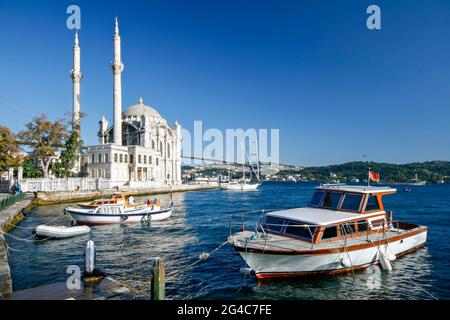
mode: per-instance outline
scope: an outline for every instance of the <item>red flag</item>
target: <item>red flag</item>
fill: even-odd
[[[378,182],[380,181],[380,177],[379,174],[370,170],[369,171],[369,176],[370,180],[374,182]]]

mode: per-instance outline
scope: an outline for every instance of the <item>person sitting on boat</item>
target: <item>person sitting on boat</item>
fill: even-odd
[[[130,205],[134,204],[134,198],[131,194],[129,198],[128,197],[128,202]]]

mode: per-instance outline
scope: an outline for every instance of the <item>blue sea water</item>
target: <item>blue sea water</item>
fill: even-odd
[[[12,272],[14,291],[60,281],[66,281],[68,275],[66,271],[69,265],[83,266],[83,255],[86,243],[90,238],[96,245],[98,266],[101,270],[137,288],[144,294],[148,294],[152,265],[155,257],[162,257],[167,265],[167,298],[172,299],[435,299],[450,299],[450,236],[450,185],[411,186],[413,192],[405,193],[400,186],[398,194],[385,197],[385,207],[393,211],[394,219],[422,224],[429,227],[428,240],[426,247],[414,253],[406,255],[393,263],[393,271],[389,273],[374,267],[352,274],[317,276],[287,280],[275,280],[258,283],[255,279],[243,276],[237,271],[246,265],[236,252],[227,244],[215,251],[208,260],[191,266],[202,253],[212,251],[226,241],[229,231],[229,218],[232,217],[232,231],[237,231],[242,224],[241,213],[245,212],[244,217],[247,228],[254,228],[263,211],[306,206],[316,185],[312,183],[264,183],[258,191],[246,192],[234,192],[217,190],[179,193],[174,194],[174,214],[169,220],[148,225],[118,225],[93,227],[90,234],[75,238],[34,243],[21,241],[8,236],[8,244],[11,248],[9,259]],[[12,233],[15,237],[28,238],[32,235],[29,228],[49,221],[63,211],[66,205],[37,207]],[[64,216],[54,224],[69,224],[70,217]],[[160,195],[162,202],[168,204],[168,195]]]

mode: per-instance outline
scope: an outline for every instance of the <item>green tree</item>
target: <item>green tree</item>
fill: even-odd
[[[36,117],[30,122],[26,124],[26,129],[18,133],[19,143],[26,149],[31,152],[38,162],[40,170],[42,170],[43,175],[45,178],[49,176],[50,169],[53,162],[58,159],[58,153],[64,145],[67,138],[68,137],[67,126],[61,118],[54,121],[49,120],[46,115],[41,115]]]
[[[24,161],[23,166],[23,172],[24,178],[38,178],[42,177],[42,173],[36,165],[34,161],[32,159],[28,158]]]
[[[73,175],[73,169],[79,157],[83,143],[80,136],[80,128],[77,123],[71,131],[67,140],[65,144],[58,163],[54,167],[53,171],[57,177],[69,177]]]
[[[18,146],[16,138],[13,132],[9,128],[0,125],[0,171],[6,170],[10,167],[15,167],[19,165],[21,161],[21,158],[19,152],[20,150]]]

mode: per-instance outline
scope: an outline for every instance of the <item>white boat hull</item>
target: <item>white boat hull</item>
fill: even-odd
[[[346,252],[336,252],[325,254],[278,254],[246,251],[241,248],[238,252],[247,264],[255,273],[258,279],[270,278],[297,276],[320,273],[327,273],[329,274],[343,272],[364,268],[380,262],[380,252],[389,257],[396,257],[421,247],[425,244],[427,235],[427,230],[418,234],[407,237],[400,240],[381,245],[379,248],[372,245],[359,249]]]
[[[40,237],[51,238],[66,238],[78,236],[83,235],[89,233],[91,229],[86,226],[75,226],[71,227],[59,226],[55,226],[39,225],[34,231],[35,234]]]
[[[68,208],[67,211],[72,217],[74,221],[78,224],[94,225],[109,224],[122,224],[139,223],[148,222],[159,221],[167,219],[171,216],[173,211],[172,208],[167,209],[155,210],[143,210],[131,213],[110,214],[96,213],[88,213],[84,211],[86,210],[75,208]]]
[[[242,191],[257,190],[257,189],[259,186],[259,184],[225,184],[221,185],[221,187],[222,190],[238,191]]]

